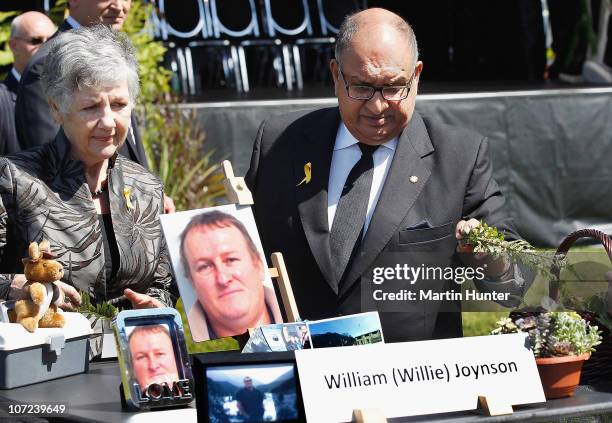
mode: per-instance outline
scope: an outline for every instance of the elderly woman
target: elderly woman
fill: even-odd
[[[117,154],[118,147],[125,142],[130,123],[130,116],[139,87],[136,63],[131,45],[125,36],[101,25],[62,33],[53,40],[42,80],[54,118],[62,126],[55,140],[49,144],[0,160],[0,298],[19,296],[24,280],[21,262],[31,241],[49,240],[52,251],[64,266],[65,272],[61,286],[68,300],[63,309],[72,309],[80,303],[79,290],[89,293],[95,301],[127,298],[134,308],[172,306],[176,297],[175,283],[170,268],[166,246],[158,215],[163,212],[163,188],[159,180],[142,167]]]

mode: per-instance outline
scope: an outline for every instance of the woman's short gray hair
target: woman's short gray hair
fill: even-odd
[[[73,93],[84,88],[99,88],[127,81],[130,99],[133,103],[137,97],[139,89],[138,66],[135,56],[133,46],[125,34],[118,32],[103,24],[99,24],[91,27],[83,27],[62,33],[50,40],[52,44],[46,59],[42,75],[43,90],[47,98],[57,105],[61,113],[66,114],[70,106]]]
[[[335,58],[338,63],[341,64],[341,57],[343,53],[349,46],[354,36],[357,32],[359,28],[359,12],[347,15],[343,20],[336,38],[335,53]],[[415,67],[418,60],[418,46],[415,34],[411,26],[403,19],[399,16],[394,16],[389,22],[396,30],[405,36],[409,47],[413,54],[413,67]]]

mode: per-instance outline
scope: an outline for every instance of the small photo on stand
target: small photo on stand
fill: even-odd
[[[295,367],[293,363],[264,364],[233,366],[211,366],[206,369],[206,376],[208,391],[208,417],[210,422],[287,422],[296,421],[299,415],[297,386],[295,372]]]
[[[250,332],[250,337],[242,351],[244,353],[267,352],[292,351],[306,348],[310,348],[310,344],[308,332],[308,328],[305,322],[296,322],[263,326],[255,329]]]
[[[307,322],[312,348],[322,348],[361,345],[384,342],[383,333],[378,312],[363,313],[309,322]]]
[[[189,404],[193,399],[194,384],[180,316],[178,312],[171,308],[152,309],[123,311],[119,313],[113,327],[115,333],[122,380],[122,396],[127,407],[134,409],[147,409],[161,407],[183,406]]]

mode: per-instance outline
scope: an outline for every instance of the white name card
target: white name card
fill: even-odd
[[[354,409],[380,409],[387,418],[477,409],[478,395],[501,399],[512,405],[544,402],[545,398],[533,354],[525,345],[525,334],[501,335],[389,344],[381,344],[296,351],[296,358],[307,420],[311,422],[350,422]]]

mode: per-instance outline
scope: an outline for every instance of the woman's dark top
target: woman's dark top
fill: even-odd
[[[106,280],[111,281],[116,276],[119,266],[120,261],[119,252],[112,223],[111,213],[98,215],[101,227],[103,227],[102,238],[104,246],[105,268]]]

